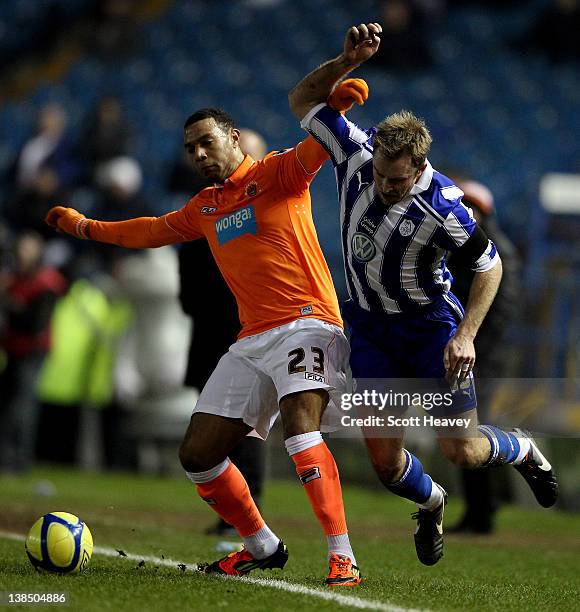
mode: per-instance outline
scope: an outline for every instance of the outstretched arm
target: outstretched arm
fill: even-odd
[[[368,99],[368,85],[363,79],[347,79],[339,84],[328,98],[327,103],[333,109],[344,114],[351,109],[354,103],[361,105]],[[312,174],[317,172],[325,161],[330,157],[327,152],[310,134],[306,139],[300,142],[297,146],[297,156],[307,173]]]
[[[341,79],[377,52],[380,42],[381,26],[377,23],[370,23],[351,27],[347,32],[344,42],[343,52],[335,58],[326,62],[309,74],[293,88],[289,94],[290,108],[297,118],[301,119],[316,105],[326,101],[337,84]]]
[[[159,217],[143,217],[117,222],[103,222],[89,219],[74,209],[59,206],[51,208],[46,217],[46,223],[58,231],[69,234],[81,239],[88,239],[129,248],[151,248],[188,241],[200,237],[195,231],[186,233],[184,227],[187,222],[185,218],[187,214],[185,209]]]

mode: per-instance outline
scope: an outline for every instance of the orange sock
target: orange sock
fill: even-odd
[[[242,474],[234,464],[230,463],[223,473],[209,482],[196,484],[197,491],[201,498],[208,503],[217,514],[225,521],[236,528],[242,538],[255,533],[266,525],[251,495],[247,484]]]
[[[347,529],[340,480],[338,470],[332,454],[325,443],[322,442],[290,456],[296,465],[296,471],[308,495],[311,505],[323,528],[325,535],[347,534]]]

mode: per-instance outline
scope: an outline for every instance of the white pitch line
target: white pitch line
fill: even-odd
[[[321,599],[334,602],[341,605],[353,608],[369,610],[375,610],[383,612],[429,612],[426,610],[420,610],[405,608],[382,602],[362,599],[354,596],[344,595],[329,590],[325,591],[304,586],[299,584],[286,582],[280,580],[242,577],[237,579],[243,581],[262,586],[287,591],[287,592],[308,595]]]
[[[344,595],[328,590],[321,590],[294,583],[278,580],[247,577],[227,577],[230,579],[293,593],[310,596],[327,601],[332,601],[339,605],[357,609],[372,610],[383,612],[430,612],[425,609],[421,610],[401,607],[391,604],[377,601],[362,599],[354,596]],[[199,565],[193,563],[185,563],[168,558],[128,553],[120,555],[117,549],[96,546],[92,549],[94,554],[115,558],[136,561],[143,561],[162,566],[196,572]],[[18,541],[25,541],[25,535],[0,531],[0,538]]]
[[[23,541],[25,540],[25,536],[18,534],[7,532],[0,531],[0,537],[4,539],[19,541]]]

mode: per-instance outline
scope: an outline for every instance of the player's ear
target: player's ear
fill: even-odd
[[[230,134],[230,136],[234,145],[240,146],[240,130],[236,128],[232,128]]]

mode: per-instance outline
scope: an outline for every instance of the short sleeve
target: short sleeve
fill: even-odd
[[[368,132],[363,130],[340,113],[331,108],[325,104],[320,104],[312,109],[301,121],[301,127],[310,133],[328,152],[334,165],[338,165],[360,150],[368,142],[370,137]]]
[[[302,161],[298,153],[298,149],[302,143],[301,142],[298,146],[271,153],[264,160],[265,168],[267,172],[271,177],[275,177],[276,184],[286,193],[290,195],[299,195],[305,192],[316,175],[321,166],[321,162],[312,166],[313,161]],[[320,148],[320,152],[324,155],[324,152],[315,141],[313,144]]]

